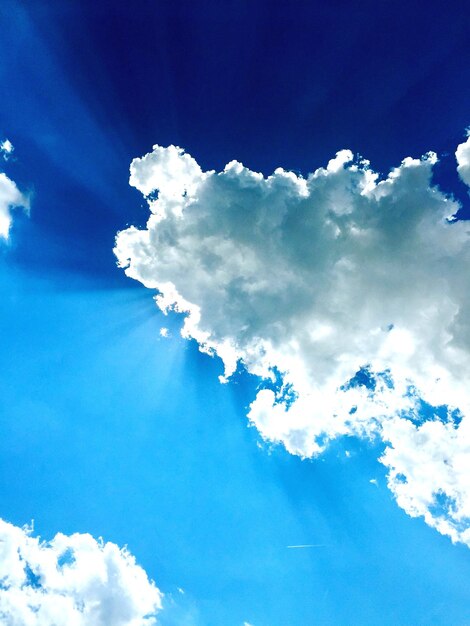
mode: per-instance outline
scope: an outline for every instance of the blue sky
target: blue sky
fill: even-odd
[[[394,3],[244,2],[48,2],[26,3],[6,0],[0,9],[0,83],[3,95],[0,110],[0,139],[8,138],[16,149],[3,170],[30,198],[30,215],[15,210],[9,241],[0,243],[1,302],[0,517],[19,527],[34,519],[35,532],[49,541],[56,533],[87,533],[127,547],[165,596],[158,620],[162,625],[253,626],[469,624],[469,547],[455,543],[398,506],[387,486],[386,467],[376,461],[383,448],[376,440],[336,437],[321,456],[305,460],[264,439],[246,417],[260,380],[240,370],[226,386],[217,381],[224,368],[220,360],[200,353],[196,342],[180,338],[181,315],[162,316],[149,290],[117,268],[113,249],[116,233],[130,225],[144,229],[149,210],[142,195],[128,184],[131,159],[150,153],[153,144],[182,146],[206,170],[221,170],[232,158],[267,176],[279,166],[307,176],[345,147],[370,159],[374,169],[385,174],[407,156],[418,158],[431,149],[440,157],[432,179],[460,202],[464,218],[470,209],[466,186],[456,173],[455,148],[464,141],[469,120],[470,34],[465,3]],[[291,549],[287,545],[314,544],[315,548]],[[161,326],[169,327],[170,338],[159,336]]]

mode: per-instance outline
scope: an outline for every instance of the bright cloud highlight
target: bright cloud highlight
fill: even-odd
[[[421,515],[431,525],[454,540],[470,543],[470,415],[470,339],[468,273],[469,251],[467,223],[452,219],[460,205],[432,184],[432,168],[438,158],[432,152],[419,159],[407,158],[383,180],[369,165],[346,150],[305,178],[280,168],[267,178],[232,160],[222,172],[203,172],[195,160],[180,148],[155,146],[151,153],[132,162],[130,183],[146,196],[152,212],[145,231],[130,227],[117,235],[115,254],[127,275],[158,291],[156,302],[163,311],[173,309],[187,313],[182,335],[197,340],[202,350],[223,359],[226,380],[241,361],[248,370],[266,381],[250,408],[249,418],[266,440],[283,443],[289,452],[306,458],[321,453],[331,439],[345,434],[381,438],[386,446],[380,461],[388,468],[388,483],[398,502],[411,516]],[[463,181],[469,185],[470,139],[456,150],[458,170]]]
[[[150,626],[156,623],[155,614],[161,608],[162,594],[127,550],[112,543],[94,539],[91,535],[78,533],[68,536],[58,533],[52,541],[46,543],[31,535],[31,529],[17,527],[0,519],[0,622],[6,626],[102,626]]]
[[[29,208],[29,203],[28,198],[20,192],[14,181],[13,181],[4,173],[0,171],[0,238],[8,239],[12,219],[11,212],[12,209],[18,207]],[[4,158],[8,158],[13,150],[12,144],[7,139],[0,144],[0,153],[3,154]]]
[[[456,157],[458,165],[457,169],[461,178],[463,182],[470,186],[470,131],[469,136],[466,142],[459,145],[456,151]]]
[[[14,148],[12,144],[8,139],[4,139],[4,140],[0,142],[0,152],[5,160],[8,160],[11,156],[14,150]]]

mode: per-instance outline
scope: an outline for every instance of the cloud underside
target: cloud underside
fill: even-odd
[[[0,519],[0,622],[6,626],[108,626],[149,626],[156,624],[155,614],[161,607],[161,593],[128,551],[108,542],[97,541],[89,534],[75,534],[68,536],[58,533],[50,543],[42,542],[31,534],[31,529],[17,527]]]
[[[407,158],[383,180],[365,160],[355,159],[349,150],[339,151],[334,159],[305,178],[280,168],[267,178],[232,160],[222,172],[203,172],[195,160],[179,148],[154,146],[152,153],[132,162],[130,183],[146,196],[151,213],[146,229],[128,228],[117,235],[115,253],[126,274],[158,292],[156,302],[164,312],[172,309],[186,313],[183,335],[196,340],[204,352],[218,355],[224,362],[226,380],[240,363],[264,381],[247,415],[266,440],[283,443],[288,451],[307,458],[321,453],[332,439],[345,435],[372,437],[384,443],[381,461],[387,468],[389,486],[401,507],[452,538],[470,544],[470,457],[469,410],[470,406],[469,225],[452,219],[460,204],[432,184],[433,152],[420,159]],[[470,184],[470,137],[456,152],[458,170],[463,183]]]

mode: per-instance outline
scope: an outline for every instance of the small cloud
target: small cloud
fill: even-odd
[[[162,327],[160,330],[160,336],[164,338],[168,338],[170,336],[169,329],[165,327]]]
[[[14,146],[12,144],[8,139],[4,139],[0,144],[0,152],[5,160],[8,160],[11,156],[14,150]]]
[[[378,487],[378,483],[377,479],[373,478],[372,480],[371,478],[369,482],[377,487]]]

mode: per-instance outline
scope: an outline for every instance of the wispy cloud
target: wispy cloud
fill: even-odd
[[[312,548],[316,548],[325,547],[324,544],[301,544],[299,545],[288,545],[287,548],[292,549],[297,549]]]

